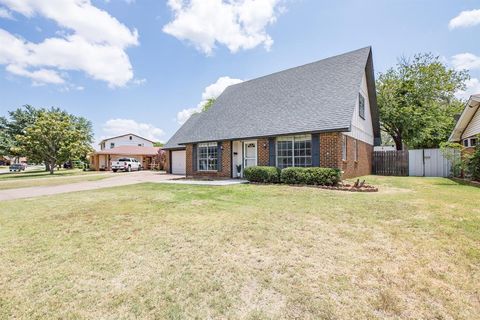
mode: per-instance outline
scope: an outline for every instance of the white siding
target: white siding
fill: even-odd
[[[462,135],[462,139],[472,137],[477,135],[480,134],[480,106],[464,131]]]
[[[354,112],[351,123],[351,131],[345,134],[354,138],[372,145],[374,144],[374,137],[370,107],[369,100],[367,85],[366,75],[364,74],[359,92],[362,94],[365,99],[365,119],[362,119],[359,115],[359,98],[357,95],[357,100]]]
[[[138,146],[153,147],[153,143],[147,140],[137,136],[133,135],[127,135],[119,137],[104,140],[105,148],[105,150],[111,149],[111,143],[114,143],[114,147],[125,146]],[[132,140],[130,140],[130,137],[132,137]]]

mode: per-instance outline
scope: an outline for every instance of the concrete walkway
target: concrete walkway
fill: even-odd
[[[14,189],[0,190],[0,201],[30,198],[40,196],[50,195],[82,191],[113,187],[126,185],[130,185],[147,182],[152,182],[156,183],[169,181],[169,180],[182,178],[182,176],[164,174],[152,171],[141,171],[139,172],[112,174],[112,177],[96,181],[88,181],[52,186],[43,186],[23,188]]]

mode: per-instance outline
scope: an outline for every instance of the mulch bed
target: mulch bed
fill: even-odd
[[[480,187],[480,181],[476,181],[467,179],[457,178],[452,177],[450,179],[456,182],[463,183],[471,186]]]
[[[378,188],[370,185],[364,185],[361,187],[355,187],[354,185],[348,184],[341,184],[337,186],[325,186],[317,185],[287,184],[283,184],[293,187],[306,187],[322,189],[331,190],[341,191],[356,192],[378,192]],[[254,182],[250,182],[250,184],[267,185],[275,185],[275,184],[263,183]],[[280,184],[276,184],[277,185],[282,185]]]

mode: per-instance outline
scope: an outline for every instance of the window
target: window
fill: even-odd
[[[197,159],[198,165],[198,171],[217,171],[218,169],[217,165],[218,153],[217,146],[219,145],[215,142],[211,143],[204,143],[198,144],[197,155],[198,161]]]
[[[277,138],[277,167],[281,168],[292,167],[309,167],[312,165],[311,146],[311,135],[300,135],[298,136],[291,136],[281,137]]]
[[[354,161],[357,162],[358,160],[358,142],[355,138],[354,143]]]
[[[113,143],[110,143],[110,147],[111,149],[115,147],[115,143],[111,142]]]
[[[475,147],[477,144],[477,138],[471,138],[470,141],[470,147]]]
[[[359,116],[363,119],[365,119],[365,99],[361,93],[359,93]]]
[[[345,161],[347,160],[347,137],[344,135],[342,135],[342,160]]]
[[[468,139],[464,139],[463,142],[464,147],[468,147],[469,145]]]
[[[129,140],[132,140],[134,138],[131,136],[129,136]]]

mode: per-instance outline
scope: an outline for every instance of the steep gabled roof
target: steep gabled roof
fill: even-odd
[[[197,122],[201,115],[200,113],[196,113],[190,116],[190,117],[182,126],[169,140],[161,149],[184,149],[186,146],[178,144],[183,141],[188,140],[190,136],[194,135],[195,126]]]
[[[250,138],[298,133],[337,131],[350,131],[351,122],[363,76],[367,74],[367,82],[375,139],[379,142],[380,134],[371,47],[361,49],[248,81],[228,87],[218,98],[210,109],[196,116],[192,123],[187,122],[172,139],[179,145],[188,143]]]
[[[469,99],[449,139],[449,141],[454,142],[458,142],[460,141],[465,130],[474,116],[478,111],[480,107],[480,94],[472,95]]]

